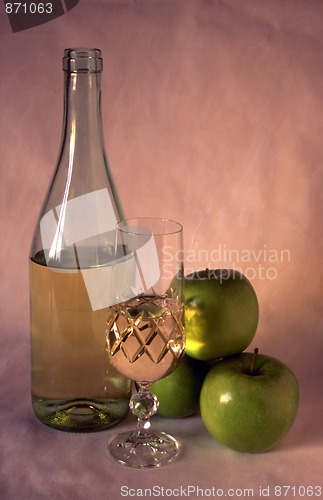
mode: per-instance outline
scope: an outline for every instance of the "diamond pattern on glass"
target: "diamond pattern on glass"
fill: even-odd
[[[183,318],[183,311],[175,310],[172,299],[157,297],[141,297],[132,299],[125,304],[117,305],[112,308],[113,312],[108,319],[109,328],[107,332],[107,342],[109,351],[113,357],[120,349],[131,364],[145,354],[150,358],[153,363],[158,364],[169,352],[175,359],[182,355],[184,341],[183,336],[184,330],[182,316]]]

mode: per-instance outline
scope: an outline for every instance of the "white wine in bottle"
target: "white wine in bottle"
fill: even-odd
[[[103,430],[119,422],[127,414],[130,394],[130,381],[112,366],[105,348],[106,336],[106,323],[110,305],[109,297],[112,293],[111,268],[114,257],[115,225],[122,215],[105,154],[102,129],[100,102],[102,63],[101,51],[97,49],[66,49],[63,64],[65,76],[65,110],[62,142],[58,163],[53,180],[43,205],[35,231],[30,254],[30,310],[31,332],[32,400],[34,412],[41,422],[56,429],[78,432]]]

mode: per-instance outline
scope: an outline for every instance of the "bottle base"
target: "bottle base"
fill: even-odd
[[[129,407],[129,403],[128,399],[116,400],[96,400],[92,399],[60,400],[49,400],[32,397],[32,404],[34,412],[40,422],[54,429],[63,431],[79,433],[86,432],[94,432],[104,430],[117,424],[127,415]]]

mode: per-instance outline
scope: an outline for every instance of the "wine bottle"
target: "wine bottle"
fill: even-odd
[[[130,381],[120,374],[112,367],[106,348],[106,320],[111,301],[111,268],[115,254],[115,225],[123,216],[105,153],[101,115],[101,92],[102,58],[100,49],[65,49],[63,67],[65,78],[63,133],[57,166],[49,189],[44,201],[35,230],[30,253],[30,297],[32,402],[34,413],[41,422],[56,429],[78,432],[103,430],[117,423],[127,414],[130,394]]]

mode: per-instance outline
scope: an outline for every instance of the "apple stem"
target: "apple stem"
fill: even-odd
[[[254,351],[250,367],[250,374],[253,374],[254,373],[256,361],[259,350],[258,348],[255,348]]]

